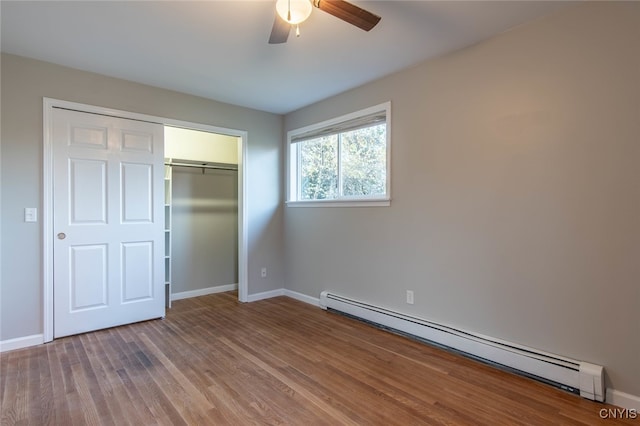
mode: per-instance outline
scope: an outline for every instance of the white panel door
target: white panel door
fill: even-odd
[[[163,125],[54,108],[53,113],[54,236],[54,338],[165,316],[164,268],[164,200]]]

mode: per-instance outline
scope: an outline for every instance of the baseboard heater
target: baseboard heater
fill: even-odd
[[[320,305],[323,309],[336,311],[365,321],[377,326],[461,353],[467,356],[502,367],[550,384],[592,400],[603,402],[605,397],[604,378],[604,370],[602,366],[554,355],[516,344],[450,327],[376,306],[324,291],[320,297]]]

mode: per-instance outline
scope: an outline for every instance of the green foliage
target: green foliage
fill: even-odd
[[[374,195],[381,195],[385,194],[386,170],[386,125],[378,125],[371,127],[355,130],[342,134],[341,148],[342,162],[342,195],[346,197]]]
[[[337,135],[324,137],[303,142],[300,147],[301,183],[301,199],[305,200],[326,199],[332,199],[337,197],[338,191],[338,184]]]
[[[353,197],[384,195],[386,179],[386,125],[381,124],[374,126],[345,132],[338,135],[327,136],[302,142],[299,146],[300,188],[300,200],[336,199],[340,196]],[[340,148],[340,160],[338,154]]]

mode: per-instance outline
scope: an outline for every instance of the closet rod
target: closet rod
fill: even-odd
[[[210,169],[229,170],[238,171],[237,166],[232,166],[212,165],[202,164],[202,165],[186,163],[182,163],[173,162],[169,163],[165,163],[165,165],[172,166],[187,167],[203,169]]]

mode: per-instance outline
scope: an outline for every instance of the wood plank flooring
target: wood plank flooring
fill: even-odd
[[[639,420],[600,419],[599,411],[610,406],[589,401],[554,388],[378,329],[363,323],[284,297],[245,304],[238,303],[234,292],[175,301],[166,318],[59,339],[46,345],[0,354],[0,425],[254,425],[271,424],[300,425],[571,425],[618,424],[639,425]]]

